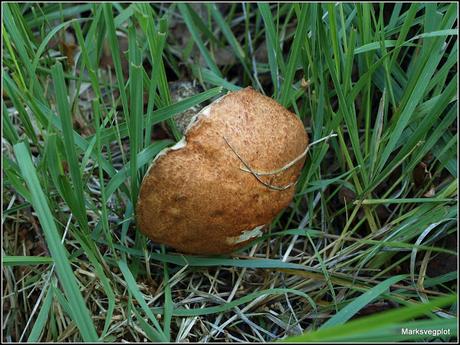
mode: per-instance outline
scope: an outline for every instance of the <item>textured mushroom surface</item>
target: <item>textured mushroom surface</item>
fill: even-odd
[[[289,205],[294,193],[295,185],[280,191],[283,186],[295,183],[303,166],[305,158],[280,173],[268,175],[257,175],[261,181],[244,166],[243,159],[254,173],[272,172],[285,166],[304,152],[308,144],[308,138],[302,123],[297,117],[275,101],[249,88],[229,93],[202,109],[186,130],[184,138],[175,145],[162,151],[152,163],[142,182],[137,208],[137,220],[140,230],[155,242],[168,245],[181,252],[206,255],[228,253],[240,248],[263,233],[264,226],[270,223],[277,214]]]

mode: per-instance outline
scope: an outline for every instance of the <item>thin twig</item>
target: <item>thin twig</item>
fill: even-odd
[[[281,168],[278,169],[273,171],[268,172],[256,171],[253,170],[252,172],[256,174],[260,176],[275,175],[280,173],[288,169],[294,165],[304,157],[308,152],[310,147],[317,144],[321,142],[329,139],[329,138],[337,136],[337,134],[331,132],[328,136],[324,137],[313,142],[309,144],[303,152],[293,160]],[[242,170],[246,172],[250,172],[252,171],[250,171],[244,168],[239,168]]]
[[[225,136],[223,136],[223,137],[227,144],[235,154],[245,166],[254,176],[258,181],[268,188],[276,190],[281,191],[285,190],[291,187],[294,183],[291,183],[285,186],[279,187],[281,186],[276,186],[269,184],[265,182],[260,178],[258,173],[254,172],[248,164],[236,151],[230,144]]]

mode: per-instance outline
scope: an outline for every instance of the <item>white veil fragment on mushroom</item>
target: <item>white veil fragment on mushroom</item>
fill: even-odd
[[[210,104],[203,108],[196,114],[192,117],[188,125],[185,130],[184,135],[194,126],[198,123],[199,117],[208,117],[212,114],[211,111],[212,106],[213,106],[222,101],[228,94],[227,92],[227,94],[222,96],[214,101]]]
[[[155,164],[158,159],[162,156],[166,155],[169,151],[179,150],[186,147],[187,143],[185,135],[184,137],[183,135],[182,139],[177,142],[173,146],[165,148],[158,153],[153,160],[148,169],[144,177],[148,175],[150,171]]]
[[[263,234],[264,233],[260,230],[266,225],[260,225],[251,230],[247,230],[242,232],[239,236],[231,237],[227,237],[226,242],[231,245],[241,243],[253,238],[262,236]]]

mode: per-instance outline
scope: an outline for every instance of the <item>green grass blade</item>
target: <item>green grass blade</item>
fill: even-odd
[[[64,29],[72,23],[82,19],[73,19],[71,20],[63,23],[57,26],[51,30],[43,40],[36,52],[34,58],[32,62],[31,73],[35,74],[39,63],[39,60],[41,56],[45,50],[50,41],[57,33],[63,29]],[[30,87],[32,90],[36,81],[36,78],[32,78]]]
[[[311,6],[306,4],[302,4],[300,13],[298,17],[299,22],[298,22],[294,39],[289,56],[288,62],[286,67],[286,71],[283,82],[281,88],[280,94],[279,103],[286,107],[290,104],[290,98],[292,91],[292,85],[294,81],[294,76],[299,60],[301,47],[303,42],[304,42],[307,30],[308,10],[308,6]]]
[[[384,326],[395,324],[418,317],[430,312],[434,309],[454,303],[457,299],[457,295],[448,295],[450,296],[439,297],[426,304],[413,305],[395,310],[384,312],[368,317],[361,318],[344,324],[307,333],[299,336],[291,337],[281,340],[284,342],[299,342],[322,341],[339,341],[348,337],[362,333],[363,329],[369,332],[385,327]]]
[[[132,24],[129,28],[129,40],[130,44],[129,48],[130,74],[129,88],[130,92],[130,115],[128,123],[130,146],[130,179],[131,199],[134,206],[137,200],[139,187],[139,177],[137,166],[137,155],[143,144],[143,79],[142,75],[143,70],[141,62],[141,53],[136,41],[134,27]]]
[[[134,313],[137,319],[139,325],[145,333],[149,339],[150,341],[155,342],[161,341],[161,336],[155,328],[148,324],[140,314],[137,309],[134,305],[131,309]]]
[[[320,329],[324,329],[330,327],[340,325],[345,323],[363,308],[377,298],[382,294],[388,291],[390,287],[405,278],[402,274],[388,279],[380,283],[354,300],[348,304],[326,322]]]
[[[221,29],[230,46],[246,72],[252,80],[252,75],[249,67],[246,60],[246,55],[243,49],[234,35],[230,27],[218,9],[215,4],[208,4],[209,8],[214,19],[217,24]]]
[[[60,237],[45,195],[41,187],[29,153],[24,143],[19,143],[14,146],[15,154],[24,179],[30,191],[32,204],[36,212],[45,235],[46,241],[50,252],[55,262],[57,274],[73,311],[75,318],[75,322],[80,331],[82,338],[86,341],[96,342],[98,337],[85,302],[81,294],[75,277],[71,268],[67,253],[65,248],[61,242]]]
[[[177,6],[182,15],[187,27],[191,34],[195,43],[198,47],[200,51],[208,66],[213,73],[219,77],[222,77],[222,75],[214,60],[205,46],[201,38],[201,36],[197,29],[197,28],[194,24],[190,11],[189,4],[183,3],[178,3]]]
[[[128,104],[127,95],[126,95],[124,78],[121,63],[120,50],[116,34],[116,30],[113,17],[112,8],[112,4],[106,3],[102,5],[104,9],[104,16],[106,23],[108,35],[109,44],[112,55],[113,60],[116,73],[117,82],[119,90],[121,97],[124,114],[127,119],[129,119],[130,111]]]
[[[128,266],[125,261],[121,260],[118,263],[120,269],[125,279],[127,285],[130,292],[138,302],[142,309],[156,328],[156,334],[157,340],[166,341],[166,337],[163,333],[159,324],[154,315],[152,311],[147,304],[141,293],[133,276]]]
[[[11,256],[7,255],[9,256],[3,256],[2,259],[3,264],[7,266],[17,266],[26,265],[26,266],[33,265],[50,264],[54,263],[53,258],[49,257],[35,256]]]
[[[139,153],[137,157],[137,169],[141,168],[147,164],[151,163],[154,158],[158,153],[169,145],[173,144],[173,141],[169,140],[162,140],[152,144]],[[106,201],[110,198],[113,193],[129,178],[131,165],[132,164],[128,163],[115,174],[112,177],[106,186],[105,194],[106,196]]]
[[[152,119],[151,124],[154,125],[171,118],[176,115],[194,106],[219,95],[220,95],[223,89],[222,87],[216,87],[195,95],[171,105],[163,107],[153,112],[152,113]],[[110,128],[102,131],[101,136],[101,143],[106,144],[113,140],[115,140],[117,135],[117,130],[114,128]],[[125,122],[119,124],[118,129],[121,138],[127,137],[129,133],[128,130],[128,124]],[[144,116],[144,122],[146,119]]]
[[[73,132],[72,118],[68,101],[67,92],[67,88],[64,81],[62,65],[58,62],[52,69],[52,73],[56,94],[57,107],[59,112],[62,125],[64,146],[66,158],[68,164],[77,202],[75,206],[78,208],[74,210],[81,226],[86,230],[88,229],[88,221],[86,213],[85,199],[84,195],[82,177],[80,172],[79,161],[75,147]]]
[[[50,310],[52,305],[53,297],[53,288],[48,288],[45,299],[41,307],[36,320],[27,340],[28,343],[38,342],[40,338],[42,332],[45,327],[48,320]]]
[[[185,317],[189,317],[206,315],[210,315],[219,313],[223,313],[231,310],[234,308],[246,303],[250,302],[262,296],[291,294],[295,296],[301,297],[305,299],[312,305],[313,309],[315,309],[316,305],[312,299],[306,294],[300,291],[294,289],[284,288],[274,288],[254,292],[242,297],[229,302],[222,299],[222,305],[210,307],[198,308],[194,309],[180,308],[176,308],[172,311],[174,316]],[[163,310],[160,308],[154,308],[152,312],[162,314]]]

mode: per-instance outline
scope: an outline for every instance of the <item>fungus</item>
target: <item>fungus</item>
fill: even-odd
[[[295,189],[295,185],[305,160],[308,138],[303,125],[298,117],[270,98],[262,95],[250,87],[225,95],[201,110],[191,121],[185,131],[183,139],[173,146],[159,153],[152,163],[143,179],[136,210],[139,229],[155,242],[168,245],[181,252],[204,255],[228,253],[240,248],[263,234],[263,228],[291,202]]]

